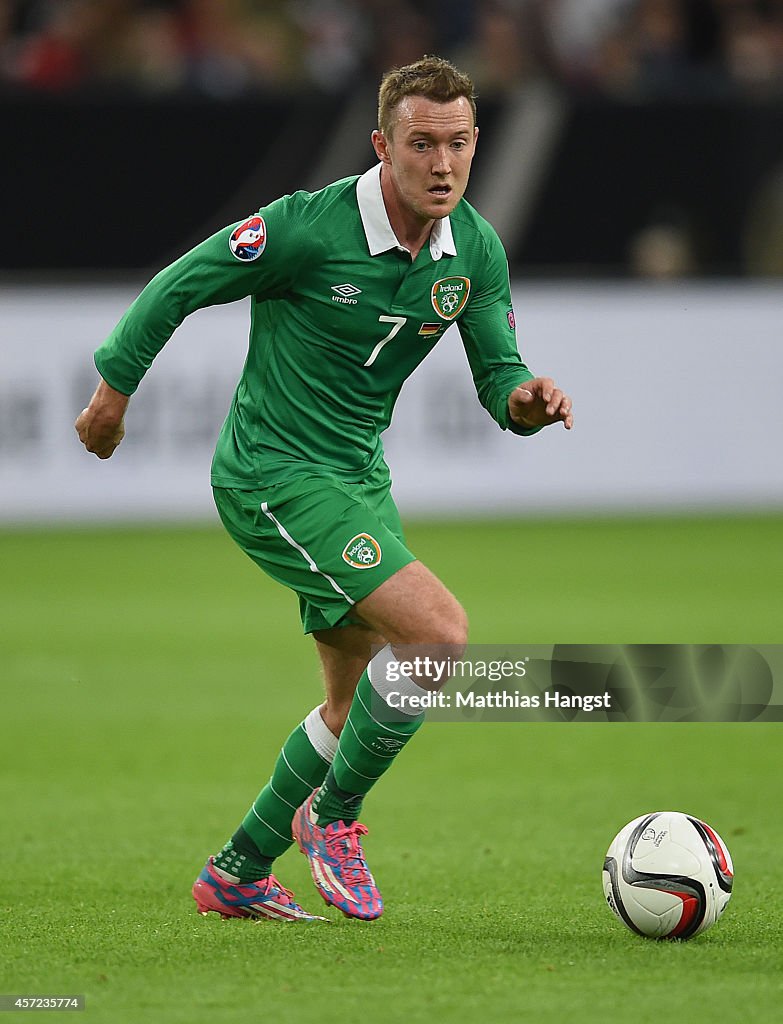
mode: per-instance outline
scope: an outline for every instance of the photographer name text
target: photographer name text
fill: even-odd
[[[448,694],[435,690],[414,695],[392,690],[385,699],[391,708],[407,713],[438,709],[450,710],[463,708],[475,710],[502,709],[567,709],[587,712],[611,709],[611,694],[607,692],[595,695],[581,695],[561,693],[557,691],[546,691],[542,694],[528,694],[517,691],[501,690],[487,693],[459,692]]]

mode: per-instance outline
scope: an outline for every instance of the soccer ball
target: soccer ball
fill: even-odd
[[[611,910],[632,931],[646,937],[686,940],[709,929],[723,912],[731,896],[733,877],[733,864],[727,847],[715,830],[699,819],[681,812],[664,811],[646,814],[631,821],[618,833],[607,851],[602,874],[604,895]]]

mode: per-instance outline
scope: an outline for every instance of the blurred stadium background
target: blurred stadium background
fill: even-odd
[[[782,0],[456,0],[452,2],[259,0],[0,0],[0,114],[3,130],[0,326],[0,521],[212,517],[207,475],[211,447],[243,360],[247,320],[245,304],[192,317],[166,350],[131,406],[128,439],[119,456],[105,467],[79,449],[70,425],[96,381],[90,354],[152,273],[207,234],[290,190],[313,187],[370,166],[376,85],[381,69],[435,50],[472,72],[480,95],[480,146],[468,197],[496,226],[508,250],[522,354],[536,371],[551,373],[574,394],[579,418],[573,437],[546,435],[525,446],[499,432],[477,406],[455,329],[405,390],[387,444],[401,508],[410,515],[727,508],[781,508],[783,494],[778,447],[783,422],[777,387],[783,378],[783,6]]]

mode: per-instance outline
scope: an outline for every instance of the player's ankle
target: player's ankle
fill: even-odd
[[[313,810],[317,815],[317,823],[319,827],[324,827],[337,821],[342,821],[348,824],[358,819],[365,794],[357,794],[348,792],[340,788],[335,781],[331,767],[323,784],[313,799]]]
[[[213,859],[213,867],[225,881],[241,884],[262,880],[271,874],[274,858],[266,857],[248,844],[243,843],[236,833],[234,837],[228,841],[222,849]]]

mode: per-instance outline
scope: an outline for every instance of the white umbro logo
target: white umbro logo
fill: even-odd
[[[349,283],[345,283],[340,285],[332,286],[331,290],[337,294],[332,296],[332,301],[353,305],[358,304],[357,299],[353,297],[360,294],[362,290]]]

